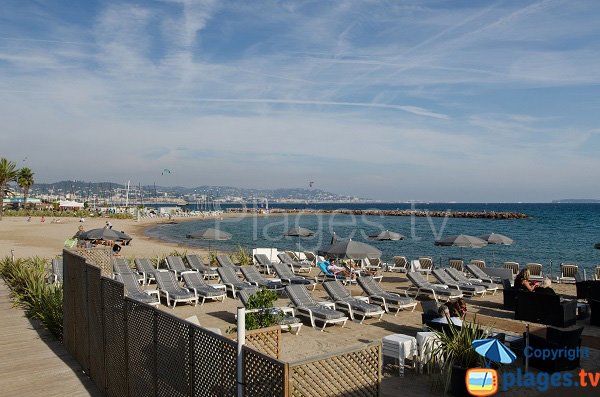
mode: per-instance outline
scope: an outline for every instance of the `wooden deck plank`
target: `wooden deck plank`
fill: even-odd
[[[81,372],[81,368],[78,364],[66,351],[61,343],[57,341],[43,329],[36,329],[25,316],[22,310],[13,307],[10,298],[9,291],[4,282],[0,280],[0,349],[0,388],[2,396],[31,396],[35,395],[54,396],[102,396],[90,379]]]

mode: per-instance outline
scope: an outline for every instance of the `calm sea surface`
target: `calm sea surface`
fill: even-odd
[[[433,256],[437,264],[447,262],[448,258],[463,256],[465,260],[485,259],[489,266],[507,261],[516,261],[522,264],[529,262],[543,263],[546,274],[551,274],[551,264],[555,275],[561,262],[573,262],[587,269],[588,273],[600,262],[600,251],[593,248],[594,244],[600,241],[600,204],[416,204],[415,209],[463,211],[498,211],[523,212],[530,216],[526,220],[501,220],[438,218],[329,215],[302,215],[284,216],[278,215],[243,218],[184,222],[173,225],[161,225],[147,231],[148,235],[172,242],[184,243],[192,247],[208,247],[207,241],[185,239],[187,234],[200,228],[215,227],[231,233],[234,237],[228,241],[210,242],[211,248],[221,250],[234,250],[238,245],[248,249],[259,247],[274,247],[280,249],[290,249],[315,250],[329,243],[333,232],[341,238],[348,238],[369,243],[381,250],[383,259],[388,260],[395,255],[402,255],[411,259],[421,256]],[[450,235],[463,233],[477,236],[493,232],[503,234],[515,240],[514,244],[509,246],[490,245],[480,249],[465,249],[434,246],[434,240]],[[277,208],[344,209],[409,209],[411,204],[395,204],[328,204],[290,205],[276,204]],[[368,240],[367,235],[385,229],[401,233],[406,236],[407,240],[379,242]],[[283,231],[295,226],[302,226],[317,232],[314,237],[302,239],[283,237]]]

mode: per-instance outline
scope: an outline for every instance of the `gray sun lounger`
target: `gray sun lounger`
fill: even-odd
[[[267,279],[259,273],[257,269],[253,266],[242,266],[241,271],[247,282],[251,284],[256,286],[278,291],[283,289],[284,285],[279,281],[275,281]]]
[[[280,261],[285,264],[289,265],[294,273],[299,272],[310,272],[311,268],[310,264],[308,263],[304,263],[297,261],[290,257],[287,253],[284,252],[277,255]]]
[[[468,271],[477,279],[481,280],[482,282],[493,283],[500,283],[502,282],[500,277],[492,277],[488,275],[478,266],[474,264],[470,263],[465,266]]]
[[[345,288],[341,282],[337,281],[330,281],[323,284],[325,290],[329,296],[335,303],[336,309],[340,309],[348,312],[351,319],[354,320],[356,315],[361,315],[362,317],[360,321],[361,325],[366,317],[377,317],[380,321],[386,311],[380,306],[368,303],[363,300],[353,297],[349,291]]]
[[[228,255],[217,255],[216,259],[220,267],[228,267],[234,269],[235,272],[240,273],[241,266],[238,266],[233,263]]]
[[[258,268],[266,274],[271,274],[272,272],[273,264],[269,258],[264,254],[255,254],[254,257],[255,261],[257,262]]]
[[[444,297],[447,300],[463,297],[463,293],[455,289],[451,289],[446,286],[433,284],[426,281],[420,273],[416,272],[408,272],[407,277],[413,285],[407,289],[407,293],[415,292],[415,297],[422,295],[432,296],[437,303],[438,298]]]
[[[280,313],[284,316],[277,322],[282,330],[287,330],[294,331],[295,336],[299,333],[302,323],[299,318],[295,317],[294,308],[288,307],[268,307],[270,308],[254,309],[250,309],[246,310],[246,313],[256,312],[264,310],[269,310],[273,312],[271,313],[278,314]],[[254,293],[248,290],[242,290],[238,292],[238,294],[240,300],[245,307],[247,307],[250,298]]]
[[[173,302],[172,307],[173,309],[178,302],[194,302],[195,307],[199,299],[194,293],[187,289],[182,287],[179,285],[175,276],[172,272],[157,272],[155,275],[160,295],[165,297],[167,301],[167,305],[168,307],[171,300]]]
[[[387,292],[370,276],[357,277],[358,284],[369,298],[371,302],[377,303],[383,306],[384,310],[389,313],[391,308],[396,308],[395,317],[401,309],[406,309],[411,308],[414,312],[417,303],[414,299],[407,296],[402,296],[396,293]]]
[[[50,276],[49,281],[52,283],[61,283],[63,278],[63,261],[62,257],[58,257],[60,258],[54,258],[51,263],[52,267],[52,273]]]
[[[478,286],[470,284],[464,284],[458,282],[448,275],[444,269],[439,268],[432,271],[432,273],[434,276],[441,284],[446,285],[450,288],[457,289],[461,291],[465,294],[472,295],[480,295],[482,296],[486,294],[486,288],[482,286]]]
[[[148,258],[136,258],[134,260],[137,271],[141,274],[144,279],[144,284],[148,284],[152,281],[156,281],[155,273],[161,271],[156,269],[152,263]],[[166,270],[161,270],[164,271],[168,271]]]
[[[186,255],[186,260],[190,268],[202,274],[204,278],[209,279],[216,279],[219,277],[217,272],[215,268],[210,267],[203,264],[201,259],[195,254]]]
[[[144,290],[140,288],[139,282],[135,273],[124,273],[122,274],[117,274],[115,277],[116,280],[124,285],[125,295],[130,298],[137,301],[148,304],[153,305],[160,305],[159,290]]]
[[[130,267],[128,262],[125,258],[119,257],[113,257],[111,258],[113,269],[113,275],[122,274],[133,274],[137,276],[138,282],[144,283],[144,276],[138,273],[137,271]]]
[[[324,306],[313,299],[304,286],[300,285],[288,285],[285,290],[291,302],[294,306],[298,315],[304,316],[309,318],[313,328],[317,328],[315,323],[317,320],[323,322],[323,325],[320,331],[323,331],[326,325],[329,324],[342,323],[342,329],[344,326],[348,318],[345,314],[329,307]]]
[[[306,286],[312,286],[312,290],[314,290],[316,286],[316,282],[308,279],[304,277],[293,274],[288,265],[281,263],[273,264],[273,268],[278,276],[282,281],[283,283],[288,285],[295,284],[300,284]]]
[[[182,258],[178,256],[166,256],[166,262],[167,268],[174,273],[176,279],[181,279],[183,273],[188,272],[193,272],[197,271],[185,267],[185,265]]]
[[[226,291],[218,289],[213,286],[206,283],[203,277],[200,273],[195,272],[193,273],[185,273],[182,275],[186,288],[193,291],[195,295],[198,299],[202,298],[201,305],[202,306],[206,299],[219,300],[222,302],[226,299]]]
[[[447,268],[445,270],[449,276],[458,282],[462,284],[470,284],[476,286],[481,286],[485,288],[489,292],[495,294],[498,288],[497,284],[484,282],[477,279],[470,279],[464,276],[464,273],[454,268]]]
[[[240,280],[237,275],[234,269],[230,267],[219,267],[217,270],[222,282],[231,293],[233,298],[237,298],[237,292],[241,290],[248,290],[257,291],[258,287],[249,283]]]

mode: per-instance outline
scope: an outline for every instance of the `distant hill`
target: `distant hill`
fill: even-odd
[[[212,186],[206,185],[188,188],[179,186],[170,187],[164,186],[144,185],[142,189],[145,195],[165,195],[184,198],[196,195],[204,195],[213,199],[231,197],[250,199],[255,198],[266,198],[270,200],[310,200],[341,201],[358,200],[358,198],[329,192],[319,189],[295,188],[262,189],[242,188],[227,186]],[[69,194],[84,198],[95,195],[101,197],[111,196],[122,192],[127,186],[119,183],[107,182],[62,181],[51,183],[36,183],[31,190],[31,195],[42,194],[65,195]],[[138,191],[138,186],[130,185],[130,191]]]
[[[600,203],[600,200],[598,199],[562,199],[558,200],[553,200],[552,203]]]

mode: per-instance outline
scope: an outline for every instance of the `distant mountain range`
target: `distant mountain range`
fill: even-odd
[[[205,196],[212,199],[225,198],[242,198],[248,200],[266,198],[270,200],[299,200],[348,201],[365,200],[354,197],[341,195],[318,189],[295,188],[261,189],[242,188],[227,186],[210,186],[206,185],[189,188],[178,186],[170,187],[162,186],[146,185],[140,187],[146,196],[157,195],[191,199],[196,196]],[[126,185],[110,182],[62,181],[51,183],[36,183],[31,189],[31,195],[69,195],[82,198],[93,196],[102,197],[108,197],[122,193],[127,187]],[[139,190],[139,186],[130,185],[130,193],[133,197]]]
[[[551,202],[556,203],[600,203],[600,199],[562,199],[558,200],[554,200]]]

